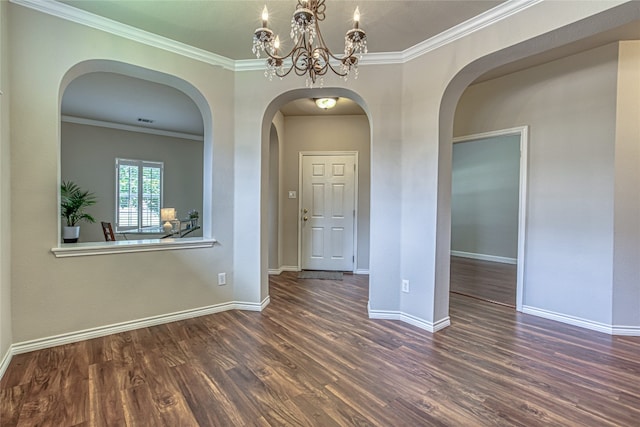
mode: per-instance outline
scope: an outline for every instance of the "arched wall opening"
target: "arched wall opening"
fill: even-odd
[[[202,227],[202,237],[210,239],[212,235],[213,179],[213,124],[211,108],[202,93],[188,82],[178,77],[126,63],[109,60],[89,60],[77,64],[69,69],[62,79],[59,91],[59,116],[62,121],[61,105],[64,93],[69,84],[77,78],[83,75],[100,72],[113,73],[135,78],[167,86],[176,89],[184,94],[193,101],[199,110],[202,117],[204,127],[202,177],[202,212],[200,212],[200,223]],[[58,137],[58,181],[61,182],[61,133]],[[187,212],[180,212],[184,216]]]
[[[279,269],[280,264],[280,229],[279,225],[280,211],[279,207],[280,191],[280,140],[277,128],[272,123],[269,140],[269,191],[269,213],[268,217],[269,237],[269,254],[268,267],[270,271]]]
[[[271,224],[261,235],[262,261],[261,275],[265,276],[262,283],[266,282],[266,269],[272,273],[292,270],[299,266],[299,261],[291,261],[291,229],[294,222],[291,218],[291,207],[293,202],[297,205],[298,200],[293,201],[288,199],[288,190],[294,189],[291,183],[287,184],[282,184],[285,175],[290,179],[293,173],[291,154],[292,150],[305,151],[309,147],[309,143],[304,144],[308,147],[303,150],[293,147],[296,141],[290,141],[284,137],[284,117],[278,112],[282,107],[294,100],[322,97],[334,97],[347,98],[358,104],[365,113],[358,126],[366,124],[368,130],[367,143],[367,155],[366,176],[369,177],[369,173],[371,138],[371,121],[365,101],[356,93],[350,90],[342,88],[325,88],[321,89],[300,89],[286,92],[278,96],[269,104],[263,117],[262,134],[262,178],[261,192],[263,219],[262,224]],[[273,138],[273,128],[277,129],[279,147],[280,189],[279,197],[282,203],[279,235],[280,245],[277,250],[272,240],[275,236],[272,219],[267,220],[268,216],[274,211],[272,198],[275,190],[272,180],[274,176],[273,168],[275,160]],[[274,250],[278,252],[286,261],[285,265],[276,266],[272,263]],[[368,242],[368,202],[366,202],[366,235]],[[321,117],[311,116],[311,120],[329,119],[329,117]],[[283,233],[286,246],[286,251],[282,249]],[[367,181],[366,193],[368,198],[370,185]],[[299,168],[296,156],[295,163],[295,169]],[[368,259],[368,250],[364,255]],[[266,289],[266,283],[263,287],[263,293]],[[265,259],[264,250],[268,252]],[[283,210],[285,203],[288,208]],[[362,236],[358,235],[359,242]],[[274,127],[274,119],[277,123]],[[267,164],[266,159],[270,159]]]
[[[448,315],[451,236],[451,188],[452,140],[454,136],[454,117],[459,100],[466,89],[480,76],[503,65],[576,42],[625,24],[638,18],[634,5],[626,4],[559,29],[499,51],[473,61],[456,74],[446,88],[440,103],[439,129],[438,180],[436,248],[435,318],[441,318]]]

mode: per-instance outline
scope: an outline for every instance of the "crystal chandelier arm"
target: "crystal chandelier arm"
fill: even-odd
[[[255,30],[253,42],[253,51],[258,59],[261,52],[267,55],[267,69],[264,75],[270,78],[275,75],[283,77],[294,71],[299,76],[306,76],[314,84],[318,76],[324,76],[330,70],[335,74],[346,79],[351,71],[355,71],[356,79],[358,72],[358,63],[363,54],[367,52],[366,33],[359,28],[359,11],[357,7],[354,13],[354,26],[345,35],[344,55],[340,57],[332,53],[326,44],[318,23],[325,20],[326,5],[324,0],[298,0],[291,22],[291,37],[295,44],[286,55],[278,55],[279,40],[267,26],[268,22],[268,14],[265,6],[262,18],[262,27]],[[284,61],[291,59],[291,64],[284,67]],[[339,67],[333,66],[337,62]]]

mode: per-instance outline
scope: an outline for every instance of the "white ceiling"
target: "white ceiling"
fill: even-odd
[[[95,72],[77,77],[68,85],[63,95],[61,110],[63,116],[73,117],[148,128],[197,135],[204,135],[203,119],[198,107],[186,94],[172,87],[115,73]],[[140,123],[139,118],[153,120],[153,123]]]
[[[70,6],[235,60],[256,58],[252,52],[252,36],[255,29],[261,26],[260,18],[262,9],[266,4],[269,10],[269,27],[279,34],[285,48],[285,42],[289,40],[290,20],[297,0],[161,0],[57,0]],[[415,45],[500,4],[505,0],[423,0],[419,1],[381,0],[327,0],[326,5],[326,18],[321,25],[322,34],[331,50],[340,53],[344,47],[344,35],[352,26],[353,11],[358,6],[361,13],[361,28],[367,32],[369,52],[400,52]]]
[[[261,24],[259,19],[265,0],[56,0],[67,5],[235,60],[255,58],[250,50],[253,30]],[[361,27],[367,32],[369,52],[400,52],[470,19],[498,5],[504,1],[466,0],[422,1],[380,0],[328,0],[326,20],[321,23],[321,29],[329,47],[337,53],[342,51],[344,33],[351,27],[353,10],[358,6],[361,13]],[[138,118],[152,119],[155,123],[143,125],[151,128],[199,135],[203,133],[202,117],[194,103],[184,94],[167,86],[111,73],[91,73],[72,82],[63,96],[62,114],[126,124],[139,125]],[[501,67],[481,77],[478,81],[493,78],[618,40],[640,39],[640,25],[636,22],[620,28],[577,43]],[[295,101],[281,108],[284,115],[351,114],[365,114],[356,103],[342,97],[336,108],[326,111],[318,110],[309,98]],[[285,40],[289,39],[290,18],[297,0],[266,0],[270,13],[269,26]]]

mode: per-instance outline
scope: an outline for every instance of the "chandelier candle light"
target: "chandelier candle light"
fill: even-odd
[[[268,27],[268,13],[266,5],[262,13],[262,27],[255,30],[253,37],[253,51],[258,59],[263,52],[267,55],[265,75],[271,80],[274,75],[283,78],[293,71],[299,76],[306,76],[307,86],[313,87],[318,77],[322,77],[330,70],[346,80],[353,69],[356,79],[358,72],[358,62],[367,51],[366,33],[359,28],[360,14],[357,6],[353,17],[354,27],[346,32],[344,54],[341,58],[333,54],[326,45],[320,31],[319,22],[325,20],[325,0],[298,0],[291,22],[291,31],[290,35],[295,45],[287,55],[279,55],[280,41]],[[290,65],[284,65],[286,59],[291,61]]]

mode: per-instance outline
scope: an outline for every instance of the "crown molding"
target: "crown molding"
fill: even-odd
[[[367,53],[358,63],[359,66],[372,65],[380,65],[403,64],[403,60],[402,53],[398,52],[384,52],[380,53]],[[234,71],[264,71],[266,58],[262,58],[260,59],[236,60]],[[335,65],[339,66],[339,62],[331,60],[331,63]],[[290,59],[284,64],[291,65]]]
[[[168,51],[203,62],[234,71],[234,60],[149,32],[106,18],[84,11],[54,0],[11,0],[9,2],[22,6],[56,17],[80,24],[131,40]]]
[[[440,33],[401,52],[402,62],[407,62],[436,49],[468,35],[492,24],[522,11],[543,1],[544,0],[508,0],[503,3],[451,28]]]
[[[264,59],[233,60],[198,48],[84,11],[54,0],[10,0],[10,2],[22,6],[63,19],[110,33],[131,40],[162,49],[203,62],[233,71],[255,71],[264,70]],[[508,0],[487,11],[411,47],[401,52],[369,53],[362,58],[359,65],[379,65],[402,64],[470,34],[537,4],[545,0]]]
[[[204,141],[204,136],[180,132],[168,131],[164,130],[124,124],[100,120],[89,119],[75,116],[65,115],[61,115],[61,121],[70,123],[108,128],[134,132],[150,134],[177,138],[198,141]]]

